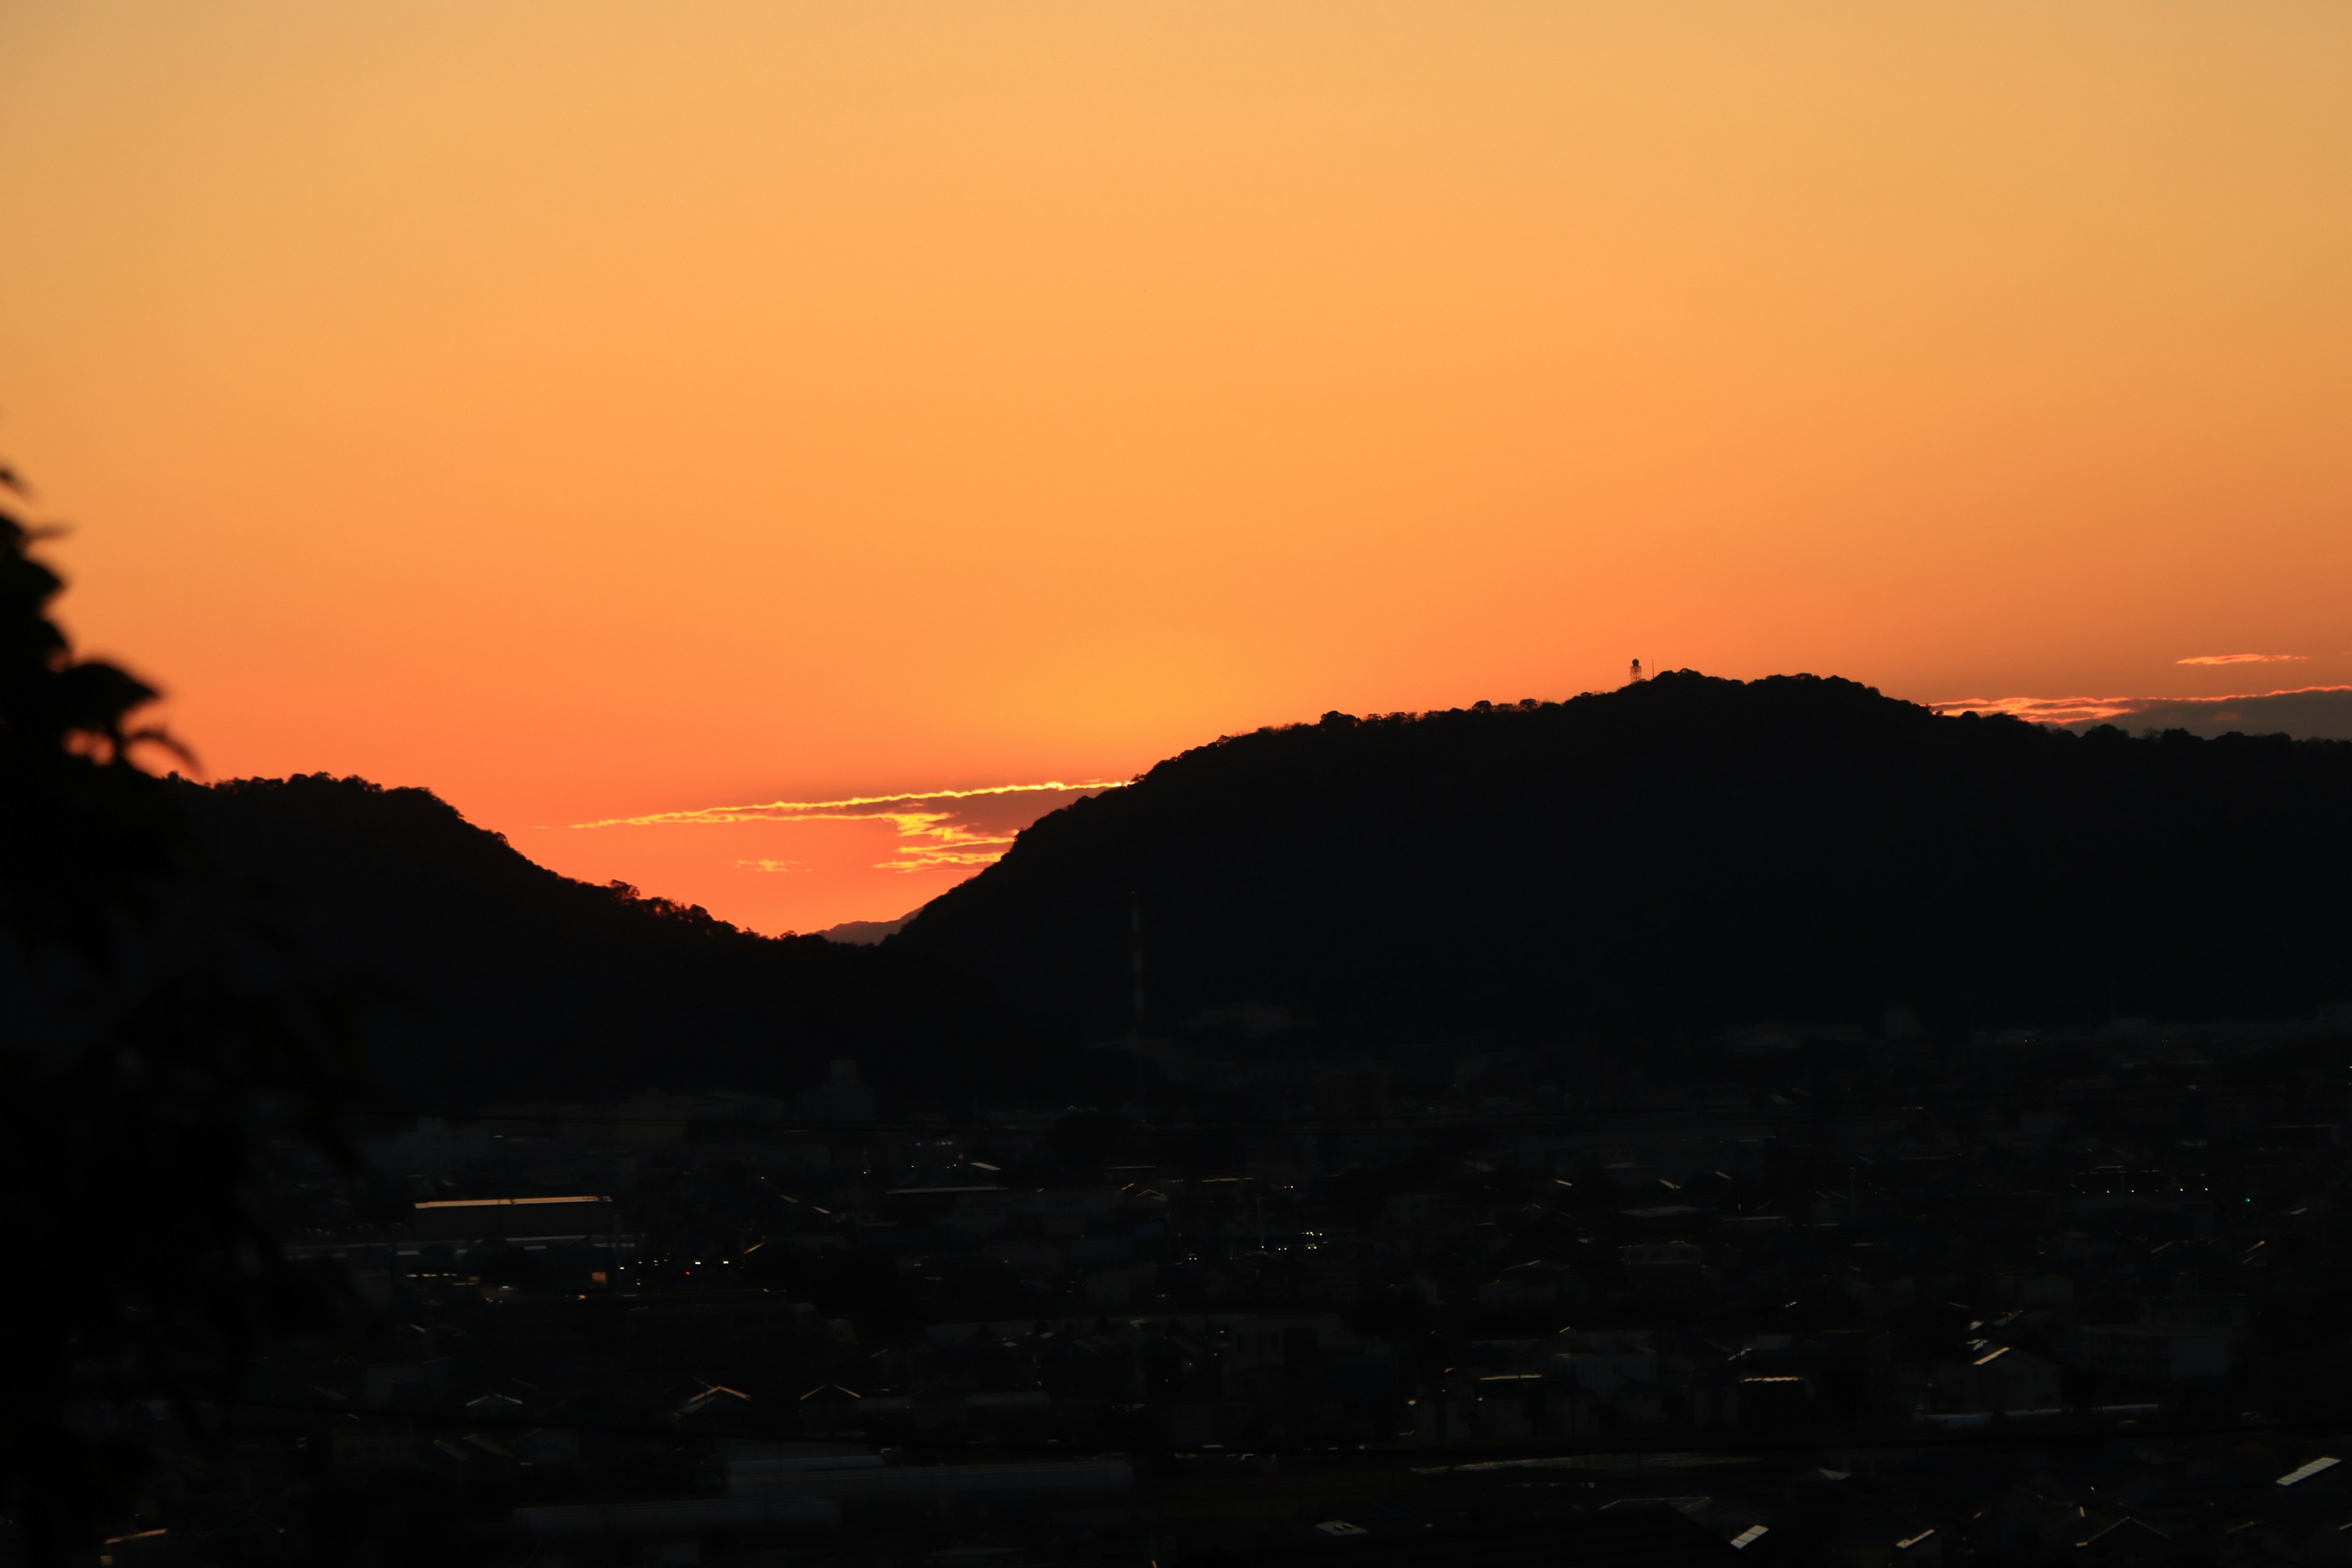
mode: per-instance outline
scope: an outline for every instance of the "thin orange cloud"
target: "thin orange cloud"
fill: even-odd
[[[1948,715],[1970,710],[1985,714],[2007,714],[2036,723],[2079,729],[2107,722],[2136,729],[2185,729],[2199,734],[2216,735],[2234,730],[2251,733],[2282,732],[2310,739],[2352,739],[2352,687],[2327,686],[2196,698],[2064,697],[1981,698],[1927,704],[1936,711]]]
[[[821,801],[784,801],[706,807],[573,824],[574,829],[860,820],[886,821],[897,831],[901,853],[877,864],[877,868],[901,872],[980,868],[1002,858],[1021,828],[1058,805],[1098,791],[1124,786],[1125,780],[1056,781],[857,796]],[[772,872],[800,868],[793,862],[778,860],[738,861],[738,867]]]
[[[2304,661],[2307,656],[2285,654],[2235,653],[2231,654],[2189,657],[2175,660],[2178,666],[2219,666],[2249,663]]]
[[[1969,711],[1983,714],[2005,714],[2037,723],[2061,725],[2109,721],[2135,713],[2147,700],[2125,698],[2066,697],[2006,697],[1969,699],[1926,704],[1938,714],[1954,715]]]

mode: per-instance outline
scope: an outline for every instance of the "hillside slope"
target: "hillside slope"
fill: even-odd
[[[177,788],[200,838],[225,868],[261,887],[313,949],[332,963],[391,985],[408,1005],[378,1015],[371,1031],[371,1076],[394,1102],[426,1107],[538,1098],[623,1095],[639,1089],[707,1084],[785,1094],[822,1078],[828,1057],[860,1056],[867,1075],[919,1101],[949,1093],[973,1071],[1013,1076],[1046,1059],[1017,1047],[983,996],[914,955],[805,938],[768,939],[631,890],[582,884],[539,867],[427,792],[320,775]]]
[[[1563,703],[1321,722],[1226,739],[1159,764],[1133,786],[1076,803],[1033,826],[998,865],[931,903],[887,948],[950,962],[1033,1016],[1097,1037],[1127,1026],[1129,891],[1142,903],[1150,1027],[1165,1030],[1215,1006],[1271,1003],[1370,1036],[1506,1028],[1591,1038],[1672,1037],[1749,1022],[1870,1023],[1895,1005],[1943,1025],[2047,1023],[2120,1014],[2279,1016],[2352,994],[2352,742],[2049,732],[2007,718],[1942,717],[1848,681],[1800,676],[1743,683],[1678,672]]]

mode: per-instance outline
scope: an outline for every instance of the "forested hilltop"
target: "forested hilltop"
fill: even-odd
[[[176,787],[199,839],[227,870],[264,889],[299,938],[383,999],[369,1010],[369,1077],[392,1103],[427,1109],[530,1099],[623,1096],[641,1089],[709,1085],[785,1094],[821,1079],[829,1058],[853,1055],[898,1097],[955,1096],[972,1073],[1016,1086],[1029,1071],[1058,1078],[1054,1060],[1006,1029],[987,994],[913,953],[837,944],[815,937],[766,938],[633,889],[580,883],[538,866],[426,791],[320,775]]]
[[[1911,1008],[1930,1026],[2049,1025],[2126,1015],[2281,1016],[2352,994],[2352,742],[2051,731],[2007,717],[1943,716],[1847,680],[1795,675],[1745,683],[1685,671],[1572,700],[1365,718],[1330,712],[1318,722],[1227,738],[1158,764],[1132,786],[1076,803],[1032,826],[1000,863],[929,904],[886,949],[943,960],[1053,1027],[1101,1037],[1129,1026],[1130,893],[1141,901],[1149,1029],[1179,1028],[1213,1009],[1260,1004],[1371,1037],[1500,1030],[1600,1040],[1678,1037],[1753,1022],[1876,1025],[1885,1008]]]
[[[1604,1044],[1683,1038],[1750,1023],[1870,1025],[1897,1007],[1938,1028],[2093,1022],[2113,1016],[2273,1017],[2352,995],[2352,743],[2262,737],[2069,735],[2004,718],[1942,717],[1845,680],[1793,676],[1745,683],[1680,672],[1570,701],[1322,721],[1220,740],[1034,824],[1000,863],[940,899],[879,947],[750,934],[696,910],[546,871],[429,793],[323,775],[174,787],[201,839],[226,868],[268,888],[306,942],[401,1001],[373,1015],[370,1076],[392,1102],[426,1108],[709,1084],[788,1094],[854,1054],[900,1103],[1087,1093],[1101,1060],[1066,1047],[1129,1027],[1129,896],[1143,908],[1148,1031],[1174,1032],[1232,1007],[1315,1021],[1336,1042],[1496,1032]]]

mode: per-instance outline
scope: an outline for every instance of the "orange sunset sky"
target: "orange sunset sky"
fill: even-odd
[[[898,916],[970,872],[1058,792],[907,795],[1118,779],[1215,734],[1318,715],[1564,696],[1620,682],[1628,658],[1727,675],[1843,673],[1913,700],[2214,696],[2352,680],[2352,5],[2307,3],[1685,4],[1679,0],[987,4],[11,0],[0,8],[0,451],[38,486],[76,637],[169,689],[167,717],[215,776],[327,770],[430,787],[544,864],[684,899],[765,931]],[[858,800],[822,810],[710,808]]]

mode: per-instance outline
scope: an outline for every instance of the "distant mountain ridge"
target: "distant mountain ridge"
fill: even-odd
[[[893,920],[884,921],[853,921],[841,922],[811,934],[836,942],[863,945],[878,943],[904,928],[917,910]]]
[[[1052,1059],[1010,1031],[989,997],[915,954],[802,937],[768,939],[627,887],[582,884],[538,866],[426,791],[320,775],[178,784],[176,795],[203,844],[224,868],[264,890],[307,944],[329,963],[391,987],[407,1004],[376,1012],[371,1029],[371,1075],[390,1103],[422,1108],[625,1094],[643,1088],[707,1084],[787,1095],[821,1079],[831,1058],[860,1057],[867,1079],[918,1098],[949,1091],[974,1072],[1012,1078]]]
[[[1599,1038],[1678,1037],[1768,1019],[1869,1022],[1899,1006],[1943,1026],[2056,1022],[2119,1014],[2284,1016],[2352,992],[2352,743],[2249,736],[2132,738],[2110,727],[2078,736],[2000,717],[1943,716],[1847,680],[1794,675],[1743,683],[1682,671],[1571,701],[1321,721],[1227,738],[1158,764],[1132,786],[1075,803],[1030,826],[1000,862],[927,905],[887,946],[950,963],[1041,1024],[1100,1037],[1129,1026],[1130,893],[1141,903],[1147,1027],[1166,1030],[1217,1007],[1277,1005],[1367,1037],[1498,1029]]]
[[[634,889],[577,883],[536,865],[427,792],[319,775],[175,786],[200,839],[226,868],[271,889],[306,942],[335,964],[383,980],[413,1003],[372,1026],[372,1074],[389,1104],[436,1109],[711,1085],[791,1095],[846,1055],[897,1104],[952,1102],[971,1089],[1068,1103],[1102,1078],[1102,1057],[1071,1046],[1127,1032],[1131,994],[1130,896],[1142,906],[1146,1029],[1306,1018],[1333,1045],[1504,1032],[1623,1046],[1768,1022],[1870,1026],[1888,1008],[1912,1009],[1931,1026],[2042,1025],[2124,1015],[2283,1016],[2352,997],[2352,742],[2052,731],[2009,718],[1942,717],[1848,681],[1790,676],[1743,684],[1677,671],[1624,689],[1560,702],[1321,721],[1220,740],[1037,821],[996,865],[927,905],[882,942],[761,937]]]

